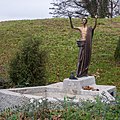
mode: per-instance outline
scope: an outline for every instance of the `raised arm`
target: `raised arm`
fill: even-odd
[[[72,19],[70,15],[68,15],[70,22],[71,28],[73,29],[80,30],[78,27],[74,27],[72,21]]]
[[[70,21],[71,28],[73,29],[74,27],[73,28],[72,20],[71,16],[68,16]]]
[[[95,19],[95,24],[93,28],[93,30],[96,28],[97,24],[97,18],[98,18],[96,14]]]

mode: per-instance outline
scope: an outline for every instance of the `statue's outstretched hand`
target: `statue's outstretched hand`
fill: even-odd
[[[70,20],[72,18],[70,14],[68,12],[68,16]]]
[[[98,15],[95,15],[96,20],[98,17]]]
[[[74,28],[72,22],[72,18],[70,14],[68,12],[68,16],[70,21],[71,28]]]

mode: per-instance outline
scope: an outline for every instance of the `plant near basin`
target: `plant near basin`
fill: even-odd
[[[51,102],[46,99],[47,98],[42,98],[38,100],[34,99],[31,99],[30,102],[22,107],[15,107],[14,109],[12,108],[7,109],[1,112],[0,116],[0,120],[4,119],[9,120],[23,120],[21,119],[28,120],[104,120],[119,120],[120,118],[120,94],[118,94],[115,101],[107,103],[106,102],[102,102],[100,97],[97,97],[95,102],[89,100],[85,101],[82,100],[78,103],[77,104],[74,100],[76,99],[71,99],[67,97],[64,98],[64,101],[58,100],[55,102]]]
[[[41,45],[41,41],[37,38],[32,37],[25,40],[20,47],[20,51],[16,53],[15,57],[11,60],[10,64],[10,68],[9,72],[10,78],[15,85],[19,87],[24,86],[31,86],[40,85],[44,85],[46,84],[45,73],[45,65],[47,53],[42,49]]]

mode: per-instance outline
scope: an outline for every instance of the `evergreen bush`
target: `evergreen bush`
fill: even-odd
[[[114,56],[115,58],[116,63],[120,64],[120,35],[119,38],[115,52]]]
[[[29,86],[44,85],[46,84],[45,73],[46,70],[45,69],[46,55],[46,51],[42,49],[41,45],[41,41],[35,38],[29,38],[24,41],[20,47],[20,51],[16,53],[15,57],[11,60],[10,64],[10,68],[9,73],[11,81],[12,80],[15,85],[20,86]]]

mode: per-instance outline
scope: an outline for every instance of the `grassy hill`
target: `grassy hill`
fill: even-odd
[[[55,82],[63,81],[63,79],[69,77],[71,71],[75,71],[77,62],[78,48],[76,44],[76,40],[80,38],[79,32],[71,29],[69,23],[68,19],[46,19],[42,20],[24,20],[16,21],[0,22],[0,77],[1,77],[8,80],[9,76],[7,72],[9,68],[9,63],[12,58],[19,49],[19,47],[22,41],[23,41],[29,37],[36,37],[41,40],[43,41],[43,46],[48,52],[48,63],[46,64],[47,72],[47,77],[48,83]],[[94,75],[96,78],[97,84],[104,84],[113,85],[117,86],[117,88],[120,92],[120,67],[116,66],[114,59],[114,51],[115,51],[119,35],[120,35],[120,17],[118,18],[114,18],[112,24],[109,19],[98,19],[98,24],[94,35],[92,53],[91,64],[89,68],[89,73],[90,75]],[[73,22],[75,26],[80,26],[82,22],[78,19],[74,19]],[[89,18],[88,22],[89,26],[94,24],[94,20]]]

